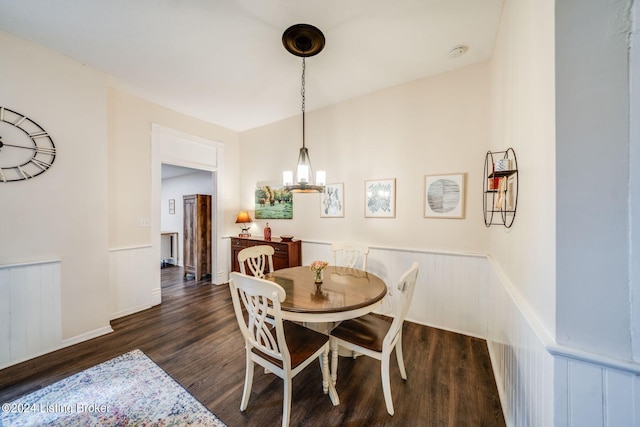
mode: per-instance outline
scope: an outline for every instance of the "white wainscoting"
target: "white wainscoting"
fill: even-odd
[[[488,312],[487,342],[506,420],[508,426],[603,427],[640,427],[640,365],[631,362],[617,360],[557,345],[539,323],[497,264],[488,258],[491,308]]]
[[[485,339],[487,327],[486,321],[489,296],[487,280],[488,264],[484,255],[472,254],[439,253],[419,250],[371,247],[368,258],[367,270],[383,279],[391,291],[393,300],[394,290],[400,277],[416,260],[419,264],[419,272],[412,304],[406,318],[414,322]],[[303,241],[303,265],[308,265],[314,260],[333,260],[329,243]],[[384,311],[384,304],[380,311]]]
[[[640,375],[623,370],[601,366],[588,362],[561,357],[557,357],[555,376],[556,392],[558,396],[556,407],[555,426],[564,427],[592,426],[615,427],[638,427],[640,423]]]
[[[47,260],[43,261],[0,266],[0,369],[60,348],[62,342],[61,333],[61,265],[60,260]]]
[[[420,270],[413,301],[407,319],[414,322],[481,338],[486,339],[505,417],[508,426],[563,427],[640,427],[640,365],[630,362],[615,360],[558,346],[541,326],[496,262],[485,255],[445,253],[418,250],[371,247],[368,260],[368,270],[382,278],[392,288],[400,276],[414,261],[418,261]],[[303,262],[305,266],[317,259],[332,261],[329,243],[303,241]]]
[[[494,374],[500,395],[507,426],[554,426],[554,358],[548,351],[522,310],[515,301],[513,291],[496,264],[492,262],[486,262],[489,266],[488,279],[491,308],[487,313],[488,318],[487,341],[492,363]]]
[[[148,267],[153,264],[153,252],[151,246],[134,247],[111,249],[109,253],[109,279],[111,299],[111,312],[110,319],[122,317],[148,308],[161,302],[160,287],[160,261],[156,261],[157,267],[154,271]]]

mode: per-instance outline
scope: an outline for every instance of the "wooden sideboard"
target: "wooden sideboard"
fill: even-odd
[[[231,257],[232,271],[239,272],[238,253],[245,248],[258,245],[268,245],[274,247],[274,252],[273,261],[275,270],[297,266],[300,266],[302,261],[301,252],[301,241],[297,240],[282,242],[280,238],[275,238],[269,241],[256,237],[243,238],[241,237],[231,237]]]

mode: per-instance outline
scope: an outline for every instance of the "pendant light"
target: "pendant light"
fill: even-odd
[[[326,181],[326,175],[325,171],[317,171],[314,184],[313,177],[313,173],[308,151],[305,144],[305,84],[306,58],[317,54],[324,48],[325,40],[323,33],[317,28],[308,24],[297,24],[290,27],[283,33],[282,40],[283,44],[287,51],[297,56],[302,57],[302,87],[301,91],[302,99],[302,148],[300,148],[296,170],[295,179],[292,171],[283,171],[283,184],[286,190],[293,192],[311,193],[316,192],[323,192]]]

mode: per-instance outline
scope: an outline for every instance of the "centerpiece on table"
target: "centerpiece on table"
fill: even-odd
[[[317,284],[321,284],[323,280],[322,276],[322,272],[324,268],[325,268],[329,265],[328,262],[318,260],[311,262],[310,268],[314,273],[315,271],[315,283]]]

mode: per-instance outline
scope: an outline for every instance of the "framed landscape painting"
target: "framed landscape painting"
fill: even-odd
[[[465,214],[465,185],[466,173],[456,173],[458,174],[430,175],[425,175],[424,218],[444,218],[463,219]]]
[[[344,183],[339,183],[337,184],[327,184],[324,191],[321,195],[320,212],[320,217],[326,218],[337,217],[344,217]]]
[[[293,219],[293,194],[289,191],[285,190],[283,186],[269,185],[265,183],[258,183],[255,192],[255,219]]]
[[[376,218],[395,218],[396,188],[396,180],[394,179],[372,180],[365,181],[365,217]]]

